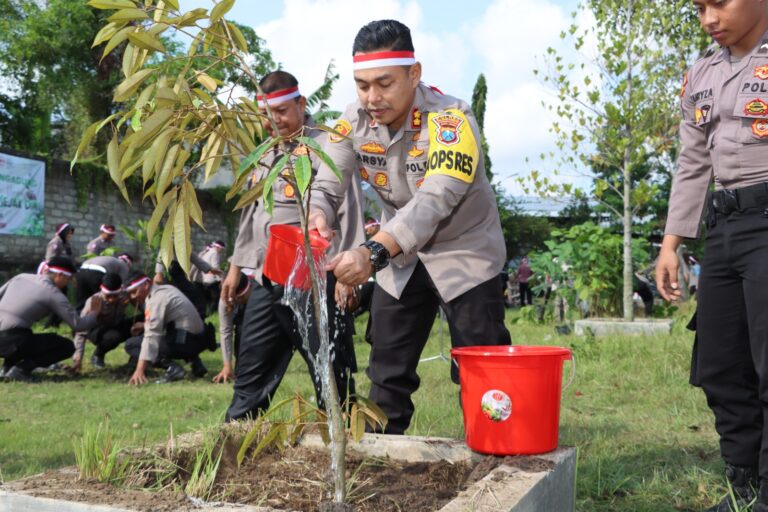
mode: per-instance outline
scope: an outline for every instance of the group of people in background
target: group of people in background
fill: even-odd
[[[268,407],[295,351],[303,357],[316,391],[318,405],[324,406],[315,359],[321,327],[329,330],[333,371],[341,401],[355,393],[356,358],[352,340],[354,311],[362,307],[370,312],[365,338],[372,344],[367,374],[371,383],[369,396],[387,415],[386,433],[403,434],[415,410],[410,396],[419,388],[418,362],[439,309],[445,312],[453,346],[508,345],[512,341],[504,322],[504,301],[496,280],[507,258],[494,192],[485,173],[479,128],[469,104],[422,82],[409,28],[395,20],[378,20],[361,28],[351,48],[358,100],[348,107],[329,134],[314,125],[294,75],[280,69],[261,78],[257,106],[269,117],[264,128],[273,136],[283,137],[282,148],[269,150],[250,172],[249,189],[269,175],[286,147],[293,159],[309,155],[314,178],[308,212],[309,226],[330,242],[326,264],[328,326],[318,326],[285,303],[286,288],[262,272],[272,225],[299,226],[296,188],[282,173],[273,182],[271,211],[259,200],[243,209],[226,275],[221,268],[225,244],[217,240],[192,257],[193,270],[188,277],[176,260],[166,266],[159,260],[152,277],[139,272],[129,254],[105,255],[104,251],[114,239],[115,227],[106,225],[88,248],[89,256],[77,266],[70,242],[75,227],[67,223],[58,226],[38,274],[20,274],[0,288],[0,349],[6,380],[32,380],[31,371],[73,357],[72,370],[82,369],[85,345],[89,340],[96,346],[90,364],[103,367],[105,354],[123,343],[134,369],[128,383],[138,385],[148,382],[148,368],[160,367],[165,383],[185,377],[185,361],[194,376],[206,375],[199,353],[217,347],[212,326],[203,321],[212,310],[219,313],[223,368],[213,379],[218,382],[234,381],[234,394],[225,418],[232,420],[255,416]],[[54,313],[76,332],[74,342],[56,334],[33,334],[32,324]],[[362,182],[376,194],[382,219],[364,218]],[[307,149],[306,138],[321,146],[337,167],[333,169]],[[75,306],[66,299],[65,287],[75,275],[78,281]],[[451,379],[458,384],[458,370],[451,366]]]

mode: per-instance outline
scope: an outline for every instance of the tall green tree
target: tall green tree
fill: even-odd
[[[546,55],[547,69],[538,71],[555,90],[558,100],[547,107],[557,118],[551,128],[559,153],[558,170],[589,169],[594,180],[593,197],[620,221],[623,233],[622,255],[623,265],[623,318],[633,321],[632,286],[633,275],[632,248],[633,223],[638,214],[658,193],[658,181],[643,179],[647,172],[671,173],[676,152],[680,86],[685,68],[706,43],[705,35],[699,28],[693,5],[689,0],[584,0],[570,28],[561,34],[562,39],[569,42],[580,58],[570,63],[559,50],[549,48]],[[557,184],[555,179],[542,178],[539,172],[532,171],[530,180],[541,194],[571,192],[570,186]],[[580,27],[576,19],[580,14],[592,19],[586,28]],[[586,66],[585,61],[592,61],[595,66]]]
[[[486,109],[487,91],[487,84],[485,76],[481,73],[477,79],[472,93],[471,108],[480,128],[481,146],[484,157],[485,169],[487,178],[491,183],[493,177],[492,164],[489,152],[489,146],[484,131],[484,121]]]

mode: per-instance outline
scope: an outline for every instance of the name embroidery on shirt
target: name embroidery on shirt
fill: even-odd
[[[712,98],[713,92],[712,88],[705,90],[696,92],[691,95],[691,102],[696,103],[704,99]]]

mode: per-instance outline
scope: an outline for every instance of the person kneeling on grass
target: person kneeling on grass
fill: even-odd
[[[54,256],[48,262],[45,274],[20,274],[8,281],[0,290],[0,357],[4,358],[3,376],[6,380],[30,382],[35,381],[30,372],[37,367],[45,367],[71,357],[75,349],[73,341],[54,333],[44,333],[34,334],[31,327],[34,323],[52,314],[62,319],[75,331],[86,331],[96,326],[102,307],[101,300],[97,299],[92,302],[90,313],[83,317],[79,316],[68,300],[64,292],[76,270],[71,260],[65,257]]]
[[[155,284],[144,274],[136,273],[130,279],[126,289],[135,307],[144,309],[144,321],[136,323],[131,329],[134,336],[126,341],[125,349],[132,359],[137,361],[135,370],[129,381],[132,386],[147,383],[145,374],[146,368],[150,365],[166,369],[165,375],[159,382],[170,382],[182,379],[187,372],[172,359],[183,359],[190,363],[192,372],[197,377],[203,376],[208,372],[198,355],[207,348],[214,351],[216,347],[214,328],[209,324],[205,324],[192,303],[178,288],[170,285]]]
[[[123,281],[119,275],[114,273],[106,273],[101,280],[100,291],[88,298],[80,315],[84,317],[91,313],[93,303],[97,301],[101,303],[101,313],[97,325],[90,330],[77,332],[75,336],[75,351],[72,368],[73,372],[79,372],[82,367],[82,362],[86,341],[90,340],[95,344],[96,348],[91,358],[91,365],[96,368],[105,368],[104,359],[105,355],[131,336],[132,319],[124,317],[125,310],[128,303],[128,297],[123,286]]]
[[[237,353],[239,347],[245,308],[252,290],[250,277],[241,271],[233,302],[229,303],[224,299],[220,297],[218,305],[220,341],[223,369],[213,378],[213,382],[224,383],[234,379],[234,375],[232,363],[232,355]]]

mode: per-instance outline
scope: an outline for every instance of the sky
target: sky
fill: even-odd
[[[556,150],[554,141],[548,131],[553,119],[540,103],[554,100],[553,93],[532,71],[539,66],[548,47],[564,47],[559,34],[571,24],[571,14],[576,8],[577,0],[483,0],[471,2],[452,0],[435,1],[381,0],[286,0],[262,2],[253,0],[239,0],[226,18],[251,27],[264,39],[275,61],[298,78],[302,92],[307,95],[321,85],[328,64],[332,59],[340,76],[330,102],[332,109],[341,111],[356,98],[351,65],[351,48],[354,37],[360,27],[372,20],[390,18],[404,22],[411,30],[417,59],[423,64],[423,81],[470,103],[473,88],[479,73],[485,73],[488,87],[485,133],[489,143],[495,181],[513,195],[523,194],[517,179],[535,169],[547,171],[548,165],[541,166],[538,154]],[[182,10],[211,6],[210,0],[180,0]],[[566,173],[558,178],[588,188],[589,182],[575,174]]]

